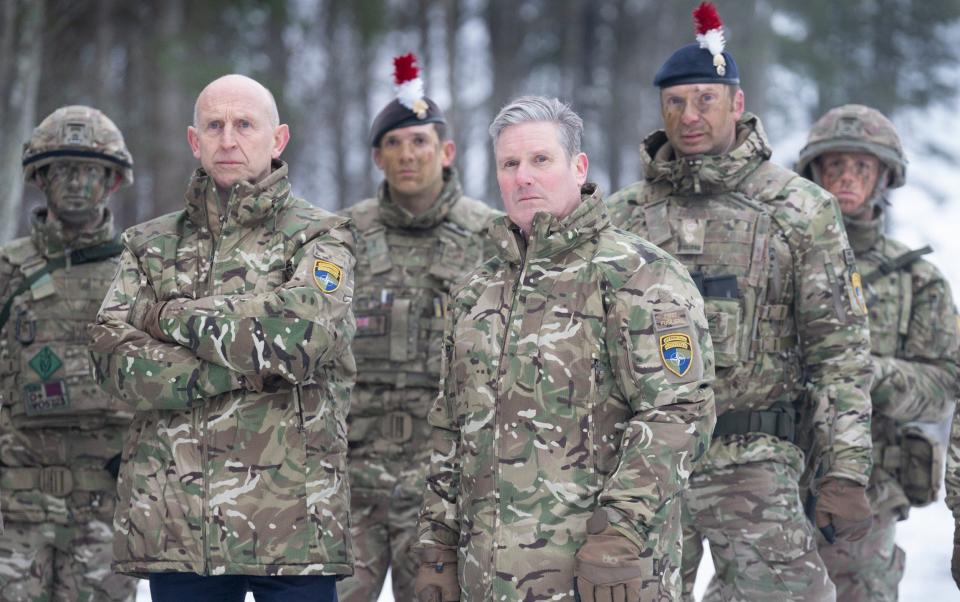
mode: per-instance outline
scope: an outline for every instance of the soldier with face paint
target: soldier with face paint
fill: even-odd
[[[817,525],[842,540],[862,537],[872,517],[865,491],[871,466],[869,335],[857,268],[834,199],[822,189],[769,161],[772,152],[758,116],[746,112],[736,61],[722,46],[723,34],[716,12],[705,2],[696,12],[702,40],[675,51],[659,69],[653,84],[659,87],[664,129],[651,133],[641,145],[644,180],[624,188],[608,199],[613,222],[656,243],[683,262],[703,292],[717,366],[715,389],[718,416],[711,447],[690,478],[690,488],[684,492],[684,594],[689,601],[706,537],[717,571],[706,600],[831,601],[836,593],[817,551],[814,528],[807,519],[798,482],[809,460],[820,502],[812,511]]]
[[[395,600],[412,600],[416,564],[409,548],[414,541],[430,449],[427,415],[438,392],[442,330],[449,292],[458,280],[492,253],[485,245],[487,223],[499,214],[485,204],[464,194],[454,162],[456,149],[442,110],[428,97],[409,98],[401,92],[422,82],[412,54],[394,58],[398,97],[387,104],[372,122],[369,139],[373,158],[384,177],[375,198],[366,199],[343,211],[351,219],[357,244],[357,272],[354,307],[358,328],[353,344],[358,370],[348,423],[351,499],[351,529],[356,555],[355,575],[337,584],[342,602],[376,602],[389,567]]]
[[[905,562],[904,551],[895,545],[896,523],[906,518],[911,506],[925,506],[936,499],[943,462],[943,446],[915,423],[944,421],[954,405],[960,377],[960,349],[956,313],[949,285],[936,266],[920,258],[932,249],[912,250],[885,234],[887,191],[905,184],[906,161],[898,134],[892,123],[876,109],[853,103],[829,110],[812,126],[807,143],[800,153],[797,172],[823,186],[838,199],[847,235],[863,273],[863,290],[869,313],[874,380],[871,392],[874,467],[867,490],[875,517],[869,533],[859,542],[837,542],[831,546],[821,539],[819,549],[841,601],[887,602],[896,600]]]
[[[60,600],[132,600],[136,581],[110,572],[113,532],[111,528],[116,488],[115,471],[130,414],[124,403],[99,390],[92,378],[87,351],[88,329],[117,269],[121,248],[115,239],[112,214],[106,206],[110,194],[133,181],[132,160],[119,129],[102,112],[86,106],[60,107],[38,125],[23,151],[24,177],[43,191],[47,205],[32,212],[31,236],[15,240],[0,250],[0,493],[5,528],[0,536],[0,599],[21,601]]]

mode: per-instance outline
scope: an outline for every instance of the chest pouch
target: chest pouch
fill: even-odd
[[[659,245],[682,261],[689,271],[704,298],[706,316],[714,347],[716,367],[731,367],[750,360],[757,351],[766,351],[759,325],[764,313],[761,309],[765,300],[771,261],[769,252],[771,218],[760,206],[738,193],[728,193],[706,200],[701,197],[671,197],[646,207],[646,224],[652,240],[659,240]]]
[[[900,464],[897,476],[907,498],[913,506],[921,507],[929,504],[937,499],[944,468],[944,450],[941,444],[921,427],[914,425],[906,425],[900,429]]]

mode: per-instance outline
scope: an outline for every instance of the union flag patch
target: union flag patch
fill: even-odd
[[[693,351],[692,342],[690,336],[684,333],[668,333],[660,336],[660,354],[664,367],[672,373],[679,377],[684,376],[689,370],[692,364],[693,356]]]
[[[319,289],[325,293],[333,293],[339,288],[342,276],[342,269],[338,266],[328,261],[316,259],[315,262],[313,277]]]

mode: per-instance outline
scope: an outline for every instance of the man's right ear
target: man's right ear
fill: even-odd
[[[188,143],[190,147],[194,157],[198,159],[200,158],[200,153],[198,135],[196,128],[192,126],[188,126],[187,135]]]
[[[378,169],[383,169],[381,153],[379,147],[372,148],[372,157],[374,162]]]

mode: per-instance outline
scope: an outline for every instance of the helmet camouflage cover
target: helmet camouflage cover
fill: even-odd
[[[808,141],[800,152],[796,171],[803,176],[813,180],[812,163],[822,154],[828,152],[865,152],[876,156],[887,169],[889,181],[888,188],[901,187],[905,181],[906,161],[900,139],[892,122],[879,111],[870,107],[856,104],[847,104],[830,110],[814,123],[809,134]]]
[[[59,160],[79,160],[95,162],[114,170],[121,175],[123,185],[133,183],[133,161],[118,127],[98,109],[80,105],[60,107],[47,117],[35,128],[29,141],[24,144],[22,159],[24,179],[31,180],[38,169]]]

